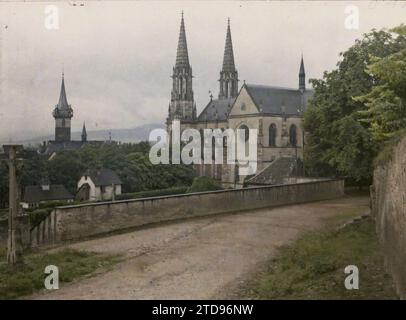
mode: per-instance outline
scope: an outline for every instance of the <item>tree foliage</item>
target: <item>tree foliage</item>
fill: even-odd
[[[380,147],[379,142],[371,129],[372,121],[362,121],[362,117],[373,105],[366,103],[367,97],[377,86],[385,85],[391,76],[382,69],[388,69],[387,65],[379,67],[372,64],[384,61],[393,55],[398,55],[406,46],[406,40],[404,35],[395,36],[392,32],[372,30],[345,52],[340,54],[341,58],[337,65],[337,69],[324,73],[323,78],[310,80],[314,89],[314,94],[304,115],[304,126],[306,133],[305,163],[309,174],[314,175],[335,175],[346,176],[360,182],[369,180],[372,174],[372,162]],[[393,69],[398,70],[391,61]],[[387,104],[393,100],[385,100]],[[378,68],[383,73],[377,73]],[[396,78],[402,79],[404,75]]]
[[[393,138],[406,128],[406,45],[400,50],[384,57],[371,57],[372,62],[367,68],[367,73],[377,80],[370,92],[365,95],[355,98],[355,100],[364,103],[367,109],[359,112],[361,120],[366,124],[375,141],[381,143]],[[392,30],[400,37],[406,37],[406,26],[402,25]]]
[[[180,165],[152,165],[148,155],[150,146],[146,141],[135,144],[107,144],[100,146],[87,145],[76,151],[66,151],[58,153],[50,161],[46,156],[39,155],[36,151],[26,150],[20,156],[23,160],[19,165],[17,174],[19,178],[21,187],[40,184],[42,178],[48,177],[52,184],[62,184],[71,192],[75,194],[77,190],[77,182],[87,169],[108,168],[114,170],[123,182],[122,192],[127,193],[191,185],[195,174],[192,166]],[[7,166],[4,162],[0,167],[0,205],[4,207],[8,196],[8,172]]]

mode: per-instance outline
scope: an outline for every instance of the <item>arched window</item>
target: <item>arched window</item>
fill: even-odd
[[[205,158],[204,157],[204,146],[205,148],[204,143],[204,131],[202,128],[198,131],[200,132],[201,144],[201,159]]]
[[[290,145],[296,147],[297,145],[297,132],[296,125],[292,124],[290,127],[289,134]]]
[[[247,125],[244,124],[239,127],[240,130],[244,130],[245,132],[245,142],[249,140],[249,129]]]
[[[269,146],[271,147],[275,147],[276,145],[276,139],[277,131],[276,126],[275,124],[271,124],[269,128]]]

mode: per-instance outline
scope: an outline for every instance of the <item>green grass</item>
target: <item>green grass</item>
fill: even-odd
[[[59,275],[60,289],[64,283],[70,282],[82,276],[90,274],[100,268],[107,268],[111,266],[119,260],[119,256],[110,256],[89,252],[66,249],[49,253],[45,253],[41,252],[37,253],[31,252],[24,255],[22,263],[14,267],[9,266],[5,261],[6,253],[6,248],[0,248],[0,255],[3,259],[0,263],[0,299],[14,299],[22,296],[31,294],[39,290],[44,288],[44,280],[46,276],[44,270],[47,265],[56,265],[59,269]]]
[[[375,225],[371,218],[367,218],[340,229],[334,228],[328,228],[323,231],[309,232],[288,246],[282,247],[277,257],[269,262],[268,270],[264,271],[250,286],[249,290],[251,298],[260,299],[397,299],[391,277],[385,272],[382,252],[375,233]],[[359,290],[347,290],[344,286],[345,275],[344,268],[348,265],[356,265],[359,269]]]

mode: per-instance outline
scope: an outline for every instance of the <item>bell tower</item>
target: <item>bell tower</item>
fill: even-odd
[[[64,80],[64,75],[62,72],[62,80],[59,101],[55,107],[53,111],[53,116],[55,119],[55,142],[64,142],[71,141],[71,119],[73,116],[73,110],[69,104],[68,105],[66,94]]]
[[[194,100],[192,85],[192,69],[189,62],[188,52],[185,29],[183,13],[182,13],[176,60],[174,68],[173,66],[171,100],[169,106],[167,123],[170,123],[175,117],[183,121],[192,121],[196,119],[196,106]]]
[[[235,67],[234,57],[230,26],[230,19],[228,19],[225,47],[224,53],[222,70],[220,72],[219,87],[219,99],[227,99],[236,97],[238,93],[238,73]]]

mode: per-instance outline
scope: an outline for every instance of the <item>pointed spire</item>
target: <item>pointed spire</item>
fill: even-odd
[[[64,72],[62,72],[62,80],[60,94],[59,101],[57,107],[60,109],[68,109],[69,107],[67,100],[65,88],[64,79]]]
[[[189,67],[189,62],[187,45],[185,29],[183,13],[183,10],[182,12],[181,23],[179,37],[177,51],[176,61],[175,68],[178,67]]]
[[[223,62],[223,66],[222,71],[226,71],[231,72],[235,71],[235,67],[233,50],[231,34],[230,25],[230,20],[228,17],[228,22],[227,29],[225,46]]]
[[[305,71],[303,58],[303,54],[302,53],[301,60],[299,74],[299,90],[303,93],[306,89]]]
[[[85,125],[85,121],[83,124],[83,125],[81,137],[82,142],[86,142],[87,140],[87,133]]]
[[[299,74],[300,75],[305,75],[304,63],[303,59],[303,55],[302,53],[301,60]]]

